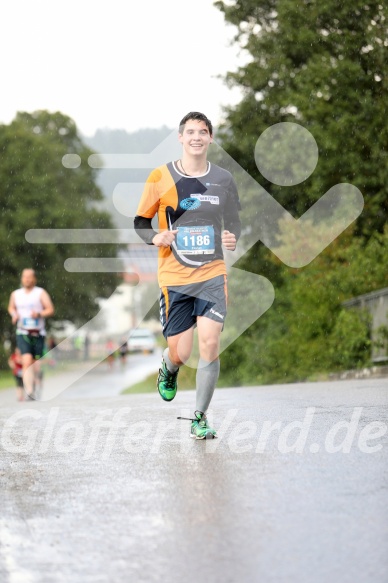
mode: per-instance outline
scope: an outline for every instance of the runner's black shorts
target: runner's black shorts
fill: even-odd
[[[165,338],[179,334],[195,326],[196,322],[198,316],[204,316],[222,324],[224,323],[227,312],[227,279],[225,275],[221,275],[206,281],[185,285],[163,287],[160,291],[160,319],[163,330],[163,334]]]
[[[20,350],[22,354],[30,354],[36,359],[41,358],[43,354],[45,337],[39,334],[35,335],[29,334],[16,334],[16,345]]]

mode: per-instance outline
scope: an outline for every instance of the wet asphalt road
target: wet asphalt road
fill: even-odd
[[[212,403],[212,420],[221,437],[208,443],[189,439],[189,421],[177,421],[177,415],[189,415],[194,405],[194,392],[180,392],[172,403],[163,403],[156,394],[85,398],[56,398],[51,401],[9,405],[1,408],[1,449],[0,580],[5,583],[191,582],[294,583],[385,583],[388,579],[388,437],[387,433],[388,379],[378,379],[217,390]]]
[[[119,358],[115,360],[111,369],[106,361],[98,363],[92,361],[84,362],[74,362],[70,368],[65,362],[63,372],[59,364],[54,370],[53,374],[45,372],[42,385],[42,389],[39,393],[39,401],[45,401],[77,399],[90,399],[114,397],[121,394],[122,390],[143,380],[158,370],[163,352],[158,348],[155,353],[147,355],[136,353],[127,356],[126,364],[122,364]],[[15,405],[16,394],[15,389],[0,390],[0,407]]]

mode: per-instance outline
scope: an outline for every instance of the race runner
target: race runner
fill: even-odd
[[[190,112],[179,123],[179,140],[182,145],[182,154],[181,158],[153,170],[147,180],[135,217],[135,229],[144,242],[158,247],[158,278],[160,290],[160,313],[163,330],[168,346],[164,351],[163,358],[157,381],[158,392],[165,401],[171,401],[176,396],[179,368],[189,359],[193,346],[194,326],[198,328],[199,359],[196,377],[196,406],[191,425],[191,437],[198,439],[216,438],[216,431],[209,426],[206,415],[219,376],[220,366],[219,357],[220,335],[223,328],[227,310],[227,274],[222,247],[234,251],[241,231],[239,215],[240,205],[236,184],[230,172],[209,162],[207,158],[208,149],[213,140],[213,129],[210,120],[201,112]],[[152,219],[157,214],[159,233],[152,229]]]

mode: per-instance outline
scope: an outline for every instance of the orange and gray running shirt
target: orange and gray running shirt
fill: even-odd
[[[217,276],[226,274],[226,268],[223,257],[221,235],[223,228],[229,231],[239,238],[241,230],[241,225],[238,212],[241,208],[236,185],[231,173],[209,162],[207,171],[204,175],[192,177],[180,173],[174,161],[153,170],[147,180],[135,217],[135,228],[138,234],[149,245],[156,233],[152,230],[151,220],[157,213],[159,230],[179,230],[171,247],[159,247],[158,264],[158,278],[160,287],[191,284],[197,282],[202,282]]]

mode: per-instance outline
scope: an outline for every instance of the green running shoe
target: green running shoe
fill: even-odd
[[[192,420],[191,429],[191,438],[200,439],[212,439],[217,437],[216,430],[212,429],[208,424],[206,414],[196,410],[194,414],[196,418]]]
[[[177,383],[177,378],[179,369],[173,373],[169,371],[164,360],[163,359],[161,370],[160,368],[157,380],[157,386],[159,393],[163,400],[168,401],[172,401],[176,394],[178,386]]]

